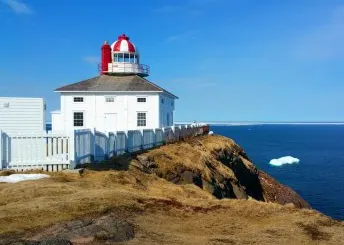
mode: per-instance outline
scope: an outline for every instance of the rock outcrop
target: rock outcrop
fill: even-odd
[[[267,174],[257,169],[248,157],[243,149],[232,140],[222,136],[215,135],[213,136],[205,136],[187,139],[185,141],[171,144],[136,155],[130,162],[130,167],[149,173],[154,174],[176,184],[193,184],[207,191],[219,199],[226,198],[246,199],[251,198],[261,201],[278,203],[283,204],[293,203],[296,207],[303,208],[310,208],[309,204],[305,201],[294,191],[290,188],[279,183]]]

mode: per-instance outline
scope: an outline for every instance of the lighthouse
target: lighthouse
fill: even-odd
[[[149,66],[140,63],[141,59],[138,50],[127,35],[122,34],[111,45],[105,41],[101,46],[101,62],[99,66],[99,76],[87,79],[58,88],[55,92],[60,93],[61,109],[51,112],[52,118],[52,132],[72,132],[77,129],[95,129],[102,132],[107,132],[124,131],[142,129],[153,129],[174,126],[174,119],[175,101],[178,97],[154,83],[146,79],[150,72]]]
[[[149,66],[140,63],[140,56],[134,44],[131,42],[129,37],[124,34],[119,36],[117,41],[116,41],[110,46],[106,40],[101,48],[101,74],[116,75],[137,75],[143,77],[148,76],[150,71]]]

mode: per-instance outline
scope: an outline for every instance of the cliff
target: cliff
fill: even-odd
[[[167,145],[136,156],[130,162],[130,166],[141,170],[147,173],[152,173],[175,184],[193,184],[206,191],[219,199],[226,198],[245,199],[252,198],[259,201],[272,202],[283,204],[293,203],[296,207],[303,208],[310,208],[309,204],[305,201],[294,191],[290,188],[279,183],[269,175],[257,169],[252,162],[247,156],[244,150],[231,139],[217,135],[212,136],[207,136],[190,138],[185,141]],[[113,162],[117,162],[114,158]]]
[[[246,155],[243,149],[230,139],[220,136],[203,136],[163,146],[146,152],[116,157],[106,162],[87,165],[83,171],[50,173],[50,178],[33,181],[26,181],[15,184],[0,183],[0,244],[72,244],[110,244],[195,244],[340,244],[344,239],[344,223],[332,219],[310,208],[308,204],[292,190],[257,169]]]

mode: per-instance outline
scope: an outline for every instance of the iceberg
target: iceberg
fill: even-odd
[[[291,156],[286,156],[276,159],[274,159],[270,160],[270,164],[274,166],[281,166],[285,164],[295,164],[300,162],[301,161],[297,158],[295,158]]]
[[[51,176],[44,174],[11,174],[13,175],[5,176],[0,176],[0,182],[13,183],[15,183],[28,180],[35,180],[44,178],[48,178]]]

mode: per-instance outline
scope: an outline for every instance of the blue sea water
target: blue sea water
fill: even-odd
[[[299,194],[315,209],[323,213],[336,219],[344,220],[344,125],[251,125],[249,126],[212,126],[211,129],[214,133],[226,136],[231,138],[241,145],[257,167],[269,174],[280,182],[291,187]],[[292,156],[301,160],[298,164],[288,164],[277,167],[269,164],[271,159],[283,157],[284,156]]]

